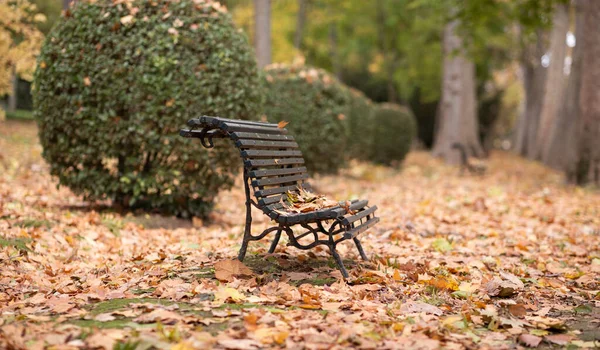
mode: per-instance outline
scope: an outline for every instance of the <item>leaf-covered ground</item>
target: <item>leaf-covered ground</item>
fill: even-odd
[[[242,187],[223,193],[209,222],[190,221],[139,214],[119,214],[98,206],[90,206],[64,188],[58,189],[41,157],[34,123],[8,122],[0,126],[0,349],[85,348],[125,349],[174,348],[258,349],[263,348],[328,349],[356,347],[365,349],[430,348],[513,348],[517,346],[547,348],[600,346],[600,195],[592,190],[565,186],[557,173],[505,153],[493,153],[486,176],[461,176],[457,168],[445,166],[421,151],[410,155],[401,171],[358,163],[338,177],[319,177],[312,182],[320,193],[339,199],[366,198],[378,205],[381,223],[360,238],[372,260],[361,263],[350,243],[339,248],[353,276],[344,283],[326,250],[298,251],[282,242],[274,255],[267,255],[268,241],[251,243],[245,268],[234,263],[243,228],[244,212]],[[256,211],[253,229],[258,232],[268,226],[269,222]]]

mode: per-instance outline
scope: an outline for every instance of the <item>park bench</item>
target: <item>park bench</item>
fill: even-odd
[[[380,219],[375,216],[376,206],[368,206],[368,200],[358,200],[339,202],[334,206],[303,213],[285,212],[282,200],[288,195],[288,191],[297,191],[300,187],[309,191],[312,187],[305,181],[309,178],[302,154],[297,143],[285,128],[280,128],[277,124],[228,119],[215,117],[204,116],[188,120],[189,129],[181,129],[180,136],[191,138],[199,138],[205,148],[214,148],[213,138],[230,138],[240,151],[243,162],[243,176],[246,199],[246,220],[243,241],[237,258],[243,262],[249,242],[262,239],[269,233],[276,232],[268,253],[274,253],[283,230],[289,238],[289,244],[304,251],[323,244],[328,247],[343,276],[348,279],[348,273],[336,249],[337,244],[347,240],[353,240],[362,259],[368,259],[357,236],[377,223]],[[275,222],[276,226],[268,228],[258,235],[252,235],[251,230],[252,217],[251,212],[252,204]],[[250,187],[252,187],[255,199],[251,198]],[[293,231],[292,226],[301,227]]]

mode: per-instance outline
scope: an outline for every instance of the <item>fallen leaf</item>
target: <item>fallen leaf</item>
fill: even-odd
[[[128,16],[121,17],[120,22],[124,25],[130,24],[132,21],[134,17],[133,15],[126,15]]]
[[[105,322],[112,321],[116,319],[111,313],[103,313],[96,315],[94,318],[94,320],[101,322]]]
[[[400,310],[403,314],[418,313],[425,312],[423,313],[432,314],[438,316],[443,314],[443,311],[439,308],[433,305],[421,302],[414,302],[410,301],[401,305]]]
[[[516,317],[522,317],[526,315],[526,310],[523,304],[516,304],[514,305],[510,305],[509,304],[508,309],[511,314],[512,315]]]
[[[544,340],[559,345],[566,345],[573,338],[571,335],[565,334],[556,334],[554,335],[548,335],[544,337]]]
[[[214,264],[215,272],[215,276],[219,281],[229,282],[233,281],[235,277],[246,276],[250,277],[254,274],[248,267],[238,260],[223,260]]]
[[[278,124],[277,123],[279,129],[282,129],[286,127],[289,123],[290,122],[284,121],[279,121]]]
[[[542,339],[543,338],[534,335],[528,334],[521,334],[518,339],[523,344],[529,347],[536,347],[541,343]]]

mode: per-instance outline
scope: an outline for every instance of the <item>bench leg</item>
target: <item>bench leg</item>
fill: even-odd
[[[280,227],[277,231],[275,236],[272,242],[268,252],[270,254],[274,253],[275,250],[277,246],[281,236],[282,230]]]
[[[369,260],[366,254],[365,253],[363,248],[358,238],[354,236],[353,240],[358,250],[361,257],[364,261],[368,261]]]
[[[335,245],[331,245],[329,246],[331,254],[336,262],[340,271],[341,272],[343,277],[347,279],[349,275],[346,269],[340,256],[337,252],[335,248]]]

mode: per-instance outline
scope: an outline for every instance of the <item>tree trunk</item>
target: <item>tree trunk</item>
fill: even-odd
[[[261,68],[271,63],[271,37],[270,39],[271,31],[271,11],[270,0],[254,0],[255,14],[255,38],[254,42],[257,59],[257,64]]]
[[[544,158],[546,164],[553,168],[565,171],[568,179],[573,179],[575,168],[573,160],[578,158],[578,128],[580,124],[580,95],[582,71],[582,61],[584,49],[584,38],[586,34],[584,27],[584,14],[581,2],[574,6],[575,12],[575,25],[576,45],[573,49],[571,56],[572,62],[569,76],[568,76],[564,102],[560,105],[554,126],[551,130],[549,145],[547,148],[547,153]]]
[[[456,33],[459,23],[456,19],[445,26],[443,42],[444,56],[442,86],[442,96],[438,124],[439,128],[435,136],[434,146],[432,152],[434,156],[441,157],[448,163],[455,164],[460,163],[460,153],[452,147],[454,143],[461,143],[467,151],[469,156],[482,156],[483,152],[478,135],[478,126],[475,84],[475,64],[466,58],[462,40]]]
[[[294,39],[294,47],[299,51],[301,50],[303,33],[305,25],[306,20],[307,4],[307,0],[298,0],[298,12],[297,16],[296,29]]]
[[[329,25],[329,50],[333,73],[337,78],[341,80],[341,64],[338,53],[337,36],[337,28],[335,22],[331,22]]]
[[[8,97],[8,102],[7,111],[11,112],[15,111],[17,106],[18,90],[18,76],[17,76],[15,68],[13,67],[11,75],[12,92]]]
[[[523,83],[525,95],[521,112],[517,126],[514,150],[519,154],[532,159],[535,155],[535,150],[538,126],[544,93],[544,87],[546,76],[546,69],[541,64],[541,59],[545,52],[545,33],[539,29],[536,33],[536,41],[526,46],[521,59],[521,69],[523,77]]]
[[[553,21],[553,26],[551,34],[550,51],[550,64],[548,68],[542,107],[541,111],[534,158],[542,160],[544,163],[548,163],[550,156],[550,146],[553,130],[557,128],[557,116],[562,103],[564,103],[566,83],[567,79],[564,73],[564,62],[566,54],[566,36],[569,24],[569,18],[567,6],[563,4],[557,4]]]
[[[581,131],[578,166],[577,167],[577,182],[581,184],[592,183],[600,186],[600,1],[594,0],[583,0],[581,4],[585,6],[583,49],[581,86],[580,97]]]

